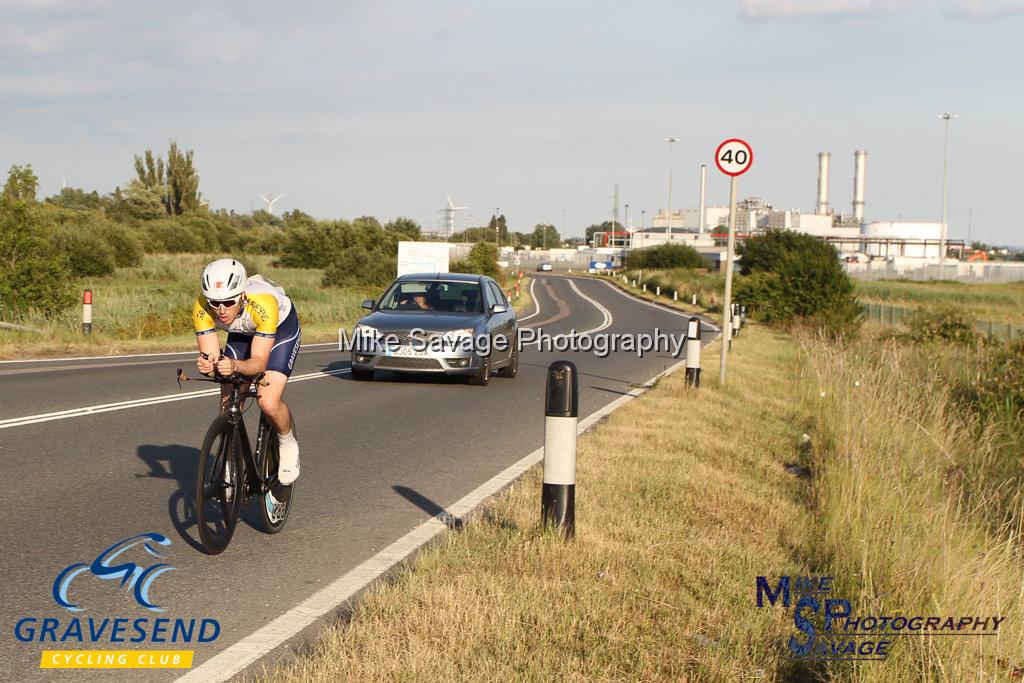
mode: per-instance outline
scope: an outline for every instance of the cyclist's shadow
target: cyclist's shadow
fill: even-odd
[[[150,467],[150,472],[135,476],[171,479],[177,481],[178,487],[168,500],[168,510],[173,526],[182,538],[191,546],[200,551],[204,549],[197,538],[193,537],[197,525],[194,492],[199,454],[199,449],[176,444],[162,446],[146,444],[138,447],[137,456]]]

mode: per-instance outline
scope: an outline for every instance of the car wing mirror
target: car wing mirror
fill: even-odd
[[[508,308],[506,306],[499,304],[494,304],[491,308],[491,314],[498,314],[507,312]]]
[[[369,310],[374,310],[375,301],[372,299],[367,299],[362,302],[362,308]]]

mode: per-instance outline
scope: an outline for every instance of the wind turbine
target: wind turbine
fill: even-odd
[[[266,209],[268,213],[273,214],[273,206],[276,201],[283,197],[283,193],[269,199],[266,195],[259,194],[262,200],[266,203],[267,207]]]
[[[450,239],[454,233],[455,229],[455,223],[456,211],[465,210],[469,208],[464,206],[455,206],[448,194],[446,192],[447,206],[439,211],[445,214],[445,221],[448,239]]]

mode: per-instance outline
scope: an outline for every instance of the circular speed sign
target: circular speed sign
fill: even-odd
[[[715,154],[715,161],[721,173],[731,176],[739,176],[746,172],[752,164],[754,155],[750,145],[742,139],[734,138],[722,142],[718,147]]]

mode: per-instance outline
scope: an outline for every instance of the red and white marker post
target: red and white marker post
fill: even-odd
[[[83,293],[82,334],[91,334],[92,314],[92,291],[89,289],[85,289]]]
[[[724,174],[730,176],[730,204],[728,230],[725,288],[723,307],[722,343],[720,361],[720,383],[724,385],[726,377],[727,354],[732,334],[732,321],[730,317],[732,310],[732,280],[735,249],[736,200],[737,192],[737,178],[749,169],[753,162],[754,154],[749,144],[744,140],[737,138],[730,138],[720,144],[715,153],[715,162],[719,170]]]

